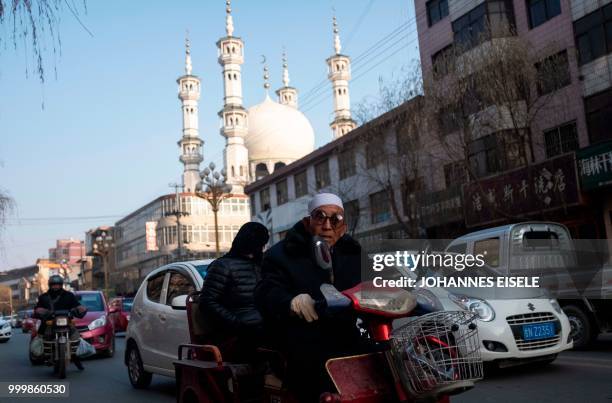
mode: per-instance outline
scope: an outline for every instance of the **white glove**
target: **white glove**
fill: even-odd
[[[308,322],[318,320],[318,316],[315,309],[315,303],[309,294],[303,293],[305,294],[300,294],[293,298],[290,305],[291,311],[300,317]]]

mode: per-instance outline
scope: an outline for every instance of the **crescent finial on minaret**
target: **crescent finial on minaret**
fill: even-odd
[[[186,75],[191,75],[192,71],[192,64],[190,51],[190,47],[189,30],[186,30],[185,49],[185,71]]]
[[[226,0],[226,32],[228,36],[232,36],[234,30],[233,19],[231,13],[231,2],[230,0]]]
[[[334,43],[334,47],[336,54],[340,54],[341,50],[341,44],[339,35],[339,31],[336,17],[334,14],[333,19],[333,23]]]
[[[270,85],[268,81],[269,79],[269,70],[266,62],[266,58],[265,55],[262,55],[263,72],[264,72],[263,76],[264,80],[264,87],[266,91],[266,95],[268,94],[268,90],[270,87]]]

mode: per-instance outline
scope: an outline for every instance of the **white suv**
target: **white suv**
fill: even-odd
[[[186,298],[189,293],[197,290],[201,290],[208,266],[213,261],[209,259],[189,262],[176,262],[157,269],[150,273],[142,283],[134,299],[131,316],[127,329],[126,338],[125,364],[128,368],[128,373],[131,384],[136,388],[147,388],[151,381],[152,373],[171,377],[175,377],[173,363],[177,359],[178,345],[190,342],[187,317],[185,309]]]

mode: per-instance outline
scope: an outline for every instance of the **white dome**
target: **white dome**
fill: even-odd
[[[263,102],[248,109],[248,133],[245,139],[250,161],[278,160],[279,161],[296,160],[313,151],[314,147],[314,131],[305,115],[295,108],[277,103],[267,96]]]

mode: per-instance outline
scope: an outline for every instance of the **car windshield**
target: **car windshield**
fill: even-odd
[[[205,278],[207,271],[209,265],[207,264],[205,265],[195,265],[195,267],[198,272],[201,276],[203,278]]]
[[[131,298],[129,299],[123,299],[122,304],[122,310],[126,312],[130,312],[132,308],[133,303],[133,299]]]
[[[87,293],[85,294],[81,294],[78,296],[81,304],[87,307],[87,311],[95,311],[99,312],[104,311],[104,306],[102,300],[101,295],[96,293]]]

